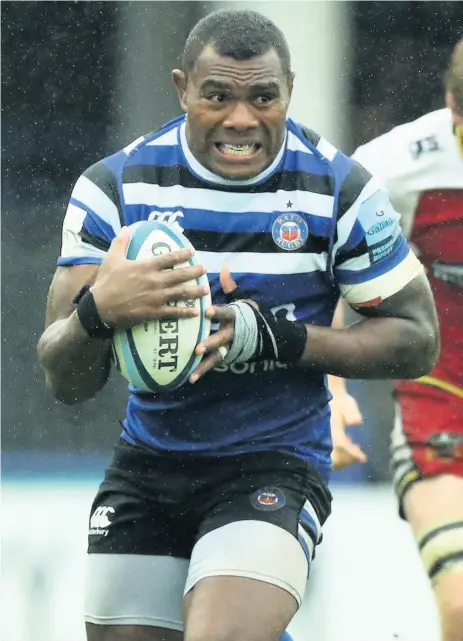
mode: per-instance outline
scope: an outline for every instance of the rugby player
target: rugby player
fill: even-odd
[[[463,40],[455,47],[445,79],[446,108],[429,113],[415,121],[402,125],[358,148],[353,156],[382,181],[389,191],[395,208],[401,213],[403,230],[409,236],[427,271],[438,310],[442,340],[440,359],[431,373],[416,380],[402,381],[395,387],[396,419],[391,441],[392,467],[401,516],[409,522],[414,533],[423,562],[432,583],[441,619],[443,641],[463,641],[463,143]],[[345,398],[337,395],[337,390],[332,388],[337,413],[343,415],[348,409]],[[335,454],[337,460],[349,459],[340,440]]]
[[[387,194],[363,167],[338,151],[322,137],[286,117],[294,80],[287,43],[277,27],[258,13],[240,10],[209,14],[194,27],[185,44],[182,67],[172,75],[184,115],[86,170],[74,186],[64,222],[62,250],[47,302],[46,329],[37,346],[49,390],[65,403],[78,403],[95,396],[107,380],[110,369],[110,340],[114,327],[125,327],[155,318],[181,318],[191,313],[167,302],[204,296],[204,289],[183,284],[207,271],[214,303],[207,313],[218,328],[196,350],[205,356],[187,385],[170,393],[151,395],[131,387],[122,435],[91,509],[85,611],[88,641],[278,641],[297,610],[304,593],[310,564],[332,501],[327,487],[331,446],[327,373],[357,378],[416,377],[429,373],[439,352],[438,324],[432,294],[422,266],[409,247]],[[191,256],[189,249],[135,263],[124,258],[129,225],[149,218],[179,223],[194,246],[201,265],[168,271]],[[363,312],[365,320],[353,327],[335,331],[330,326],[340,293]]]

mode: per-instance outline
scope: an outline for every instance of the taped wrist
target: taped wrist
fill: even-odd
[[[92,293],[89,285],[85,285],[79,292],[73,300],[73,303],[77,305],[76,312],[80,322],[87,334],[92,338],[97,338],[103,340],[110,339],[113,335],[113,328],[104,323],[101,319]]]
[[[251,305],[241,300],[228,304],[235,310],[235,330],[234,339],[229,352],[224,360],[226,364],[246,362],[250,360],[256,361],[273,360],[290,364],[296,363],[301,357],[305,347],[307,338],[306,328],[303,323],[290,321],[286,319],[275,318],[270,310],[263,308],[257,310]]]

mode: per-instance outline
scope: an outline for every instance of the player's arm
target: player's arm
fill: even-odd
[[[300,365],[346,378],[376,379],[387,378],[416,378],[430,371],[436,362],[439,350],[439,336],[437,315],[431,290],[422,266],[411,249],[401,230],[399,214],[394,210],[388,194],[362,166],[354,162],[350,174],[343,183],[340,194],[341,207],[337,222],[337,239],[334,249],[334,276],[343,297],[364,319],[350,326],[338,329],[307,325],[307,339],[300,361]]]
[[[172,270],[173,266],[184,263],[191,258],[191,250],[187,249],[140,261],[127,260],[124,255],[131,236],[126,228],[121,228],[120,204],[117,199],[115,179],[103,163],[97,163],[78,180],[72,194],[63,225],[63,242],[57,270],[49,292],[46,316],[46,328],[38,343],[38,356],[45,373],[47,388],[60,400],[67,404],[79,403],[92,397],[106,384],[110,368],[110,329],[126,327],[159,317],[170,318],[188,317],[195,314],[194,310],[169,305],[168,301],[196,298],[204,295],[204,287],[186,287],[181,283],[202,276],[205,270],[202,265]],[[84,284],[92,287],[85,295],[85,304],[73,302]]]
[[[431,291],[425,273],[417,275],[399,291],[375,306],[357,308],[358,312],[363,315],[365,319],[349,327],[338,330],[330,328],[307,326],[307,341],[299,365],[346,378],[373,379],[402,378],[417,378],[429,372],[437,361],[439,350],[439,337],[437,316]]]
[[[110,341],[92,338],[87,334],[79,320],[73,298],[86,284],[93,285],[99,266],[82,264],[69,267],[58,267],[50,287],[47,303],[45,330],[38,343],[38,356],[44,370],[47,388],[62,402],[72,404],[93,397],[104,385],[108,379],[110,368]]]
[[[417,378],[429,372],[437,361],[439,346],[438,321],[432,293],[422,266],[410,248],[400,228],[399,216],[393,208],[388,195],[362,166],[355,163],[340,192],[341,213],[337,222],[337,239],[333,253],[333,274],[344,299],[365,318],[351,327],[340,329],[311,325],[274,318],[269,310],[255,308],[239,300],[224,308],[213,307],[207,315],[221,322],[221,329],[197,347],[197,353],[212,352],[221,344],[229,350],[224,362],[273,359],[287,364],[346,378],[374,379],[395,378]],[[209,358],[203,360],[190,380],[194,382],[217,362],[218,354],[213,352]],[[233,292],[233,282],[225,272],[220,278],[225,292]]]

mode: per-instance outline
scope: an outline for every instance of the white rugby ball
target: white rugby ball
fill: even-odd
[[[177,306],[196,307],[200,312],[199,316],[186,319],[169,319],[149,321],[125,330],[116,330],[113,337],[112,350],[115,363],[122,375],[137,389],[154,393],[176,389],[186,382],[189,376],[202,359],[194,353],[196,346],[210,334],[210,320],[205,317],[205,310],[211,303],[211,296],[208,294],[198,299],[174,302]],[[178,225],[170,225],[156,221],[144,221],[128,226],[132,236],[125,256],[131,260],[140,260],[192,246]],[[205,275],[199,278],[188,281],[185,285],[208,285],[208,279]],[[194,255],[188,262],[173,269],[198,264]]]

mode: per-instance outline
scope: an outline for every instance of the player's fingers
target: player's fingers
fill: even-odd
[[[211,306],[206,311],[206,317],[222,323],[234,323],[235,317],[235,312],[232,307],[224,306]]]
[[[350,397],[351,400],[345,408],[344,413],[344,417],[346,425],[353,426],[361,426],[363,423],[363,417],[359,407],[356,401],[353,397]]]
[[[113,256],[120,256],[124,257],[129,243],[131,238],[131,236],[126,226],[124,226],[115,237],[112,241],[109,249],[107,253],[107,257],[111,258]]]
[[[181,300],[187,302],[187,306],[193,307],[196,299],[201,298],[209,292],[209,286],[196,286],[178,285],[178,286],[166,288],[162,291],[162,295],[165,301],[177,301]]]
[[[204,357],[198,366],[195,370],[190,376],[189,381],[193,384],[197,382],[201,378],[209,371],[213,369],[216,365],[222,362],[223,358],[221,354],[216,350]]]
[[[151,314],[148,310],[143,316],[146,321],[158,319],[178,319],[195,317],[200,315],[200,310],[194,307],[182,306],[178,306],[169,304],[165,304],[156,308]]]
[[[160,271],[188,262],[194,254],[194,248],[185,248],[180,250],[163,252],[158,254],[154,254],[153,257],[145,258],[136,262],[145,269],[155,269]],[[206,273],[204,266],[199,266],[205,270],[202,273]]]
[[[366,455],[358,444],[353,441],[347,434],[342,446],[347,456],[349,456],[352,460],[364,463],[367,459]]]
[[[227,265],[223,265],[220,272],[220,282],[222,290],[225,294],[229,294],[233,292],[237,287],[237,283],[233,279],[229,268]]]
[[[218,347],[232,343],[234,335],[234,328],[231,326],[223,326],[216,332],[208,336],[202,343],[198,344],[195,351],[197,355],[201,355],[207,353],[215,351]]]

